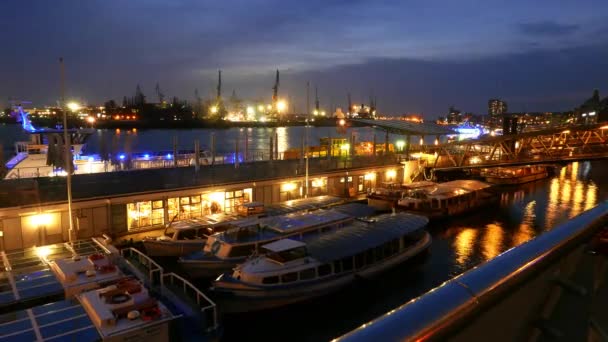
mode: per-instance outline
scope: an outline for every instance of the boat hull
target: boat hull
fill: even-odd
[[[483,194],[481,192],[475,200],[448,205],[450,206],[446,208],[440,208],[434,209],[430,208],[425,210],[414,210],[404,206],[399,206],[400,209],[406,212],[425,216],[431,220],[438,220],[447,218],[453,216],[465,214],[474,210],[491,204],[497,201],[498,197],[491,193],[487,193]]]
[[[191,260],[180,260],[179,264],[183,271],[188,274],[191,278],[200,279],[208,279],[215,278],[223,273],[230,272],[241,262],[245,260],[237,261],[213,261]]]
[[[543,172],[524,176],[520,177],[510,177],[490,176],[486,176],[485,180],[489,183],[500,185],[515,185],[522,184],[538,180],[543,179],[548,177],[548,172]]]
[[[379,211],[389,211],[396,207],[397,203],[397,200],[386,198],[368,196],[368,205],[374,208]]]
[[[335,292],[348,285],[360,278],[371,278],[416,256],[425,251],[430,247],[432,240],[430,234],[426,232],[424,238],[412,247],[377,264],[369,266],[357,271],[338,275],[310,283],[268,289],[260,287],[236,286],[230,283],[225,288],[223,282],[216,282],[214,288],[221,310],[225,313],[240,313],[265,310],[309,300]]]
[[[143,242],[147,255],[155,257],[178,257],[187,255],[197,251],[201,251],[205,244],[206,240],[198,240],[195,242],[180,242],[170,241],[148,240],[144,240]]]

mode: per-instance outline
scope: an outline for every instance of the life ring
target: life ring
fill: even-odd
[[[124,303],[131,299],[131,297],[129,294],[125,293],[118,293],[120,294],[115,294],[110,297],[110,303],[113,304],[119,304]]]
[[[218,240],[214,241],[211,247],[211,251],[213,254],[217,254],[221,246],[221,244]]]
[[[154,320],[160,317],[161,317],[161,310],[157,307],[159,306],[155,306],[155,307],[144,309],[140,311],[141,315],[142,316],[140,316],[143,321],[149,321]]]

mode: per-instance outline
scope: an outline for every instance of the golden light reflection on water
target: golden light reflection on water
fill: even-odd
[[[278,143],[277,141],[277,148],[279,153],[286,151],[288,148],[288,140],[287,131],[286,127],[277,127],[276,130]]]
[[[584,211],[593,208],[597,203],[597,186],[592,182],[588,183],[582,180],[577,179],[579,171],[579,163],[575,162],[570,165],[561,169],[559,178],[552,179],[550,184],[545,223],[545,229],[549,230],[553,228],[559,217],[570,218],[579,214]],[[584,167],[586,169],[590,168],[589,162],[585,162]]]
[[[485,259],[486,260],[492,259],[498,255],[502,252],[502,245],[504,236],[504,232],[503,228],[500,223],[497,222],[486,225],[483,238],[482,245],[482,252]]]
[[[535,213],[536,203],[535,199],[527,204],[524,210],[522,222],[513,236],[513,241],[511,247],[519,245],[526,242],[532,238],[533,238],[535,234],[533,228],[534,220],[536,216]]]
[[[473,253],[476,240],[478,233],[477,229],[469,228],[465,228],[458,232],[454,242],[454,248],[456,255],[456,262],[461,265],[465,264]]]

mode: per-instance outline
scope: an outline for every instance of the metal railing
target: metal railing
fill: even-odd
[[[340,337],[337,341],[366,341],[371,340],[394,341],[446,340],[457,341],[486,340],[536,340],[543,334],[550,336],[559,335],[559,329],[551,329],[546,324],[550,317],[556,318],[552,313],[566,291],[581,296],[594,293],[573,281],[575,272],[583,267],[594,268],[588,265],[592,252],[588,243],[608,223],[608,201],[603,203],[581,214],[528,242],[505,252],[490,261],[460,275],[419,297]],[[591,316],[589,322],[589,334],[594,332]],[[584,315],[588,312],[577,312],[570,315]],[[575,281],[582,281],[580,275]],[[596,258],[606,258],[597,254]],[[607,276],[601,272],[600,277]]]
[[[193,293],[195,301],[204,317],[206,322],[206,330],[208,332],[218,329],[218,317],[216,304],[208,297],[196,287],[184,278],[172,272],[170,273],[163,274],[163,278],[169,278],[168,283],[172,286],[181,286],[182,292],[187,295]]]
[[[148,280],[151,285],[155,285],[155,280],[158,279],[161,288],[162,290],[163,284],[163,268],[157,263],[152,259],[145,254],[135,248],[129,247],[120,250],[121,256],[127,260],[132,259],[135,254],[135,260],[141,265],[147,268],[148,276]],[[157,278],[154,277],[157,273]]]

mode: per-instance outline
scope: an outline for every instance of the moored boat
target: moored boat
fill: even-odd
[[[357,215],[344,213],[351,211],[357,211],[360,216],[370,215],[375,211],[364,204],[349,204],[350,210],[345,210],[337,208],[330,210],[319,210],[308,213],[304,212],[264,218],[257,221],[237,221],[233,222],[234,227],[221,233],[215,234],[209,237],[202,251],[196,252],[180,258],[178,262],[185,272],[194,278],[211,278],[230,270],[253,254],[259,252],[261,246],[270,242],[286,238],[297,239],[301,240],[336,229],[341,228],[352,222]]]
[[[409,184],[391,183],[384,183],[367,195],[368,204],[380,211],[389,211],[396,207],[399,201],[406,192],[413,190],[428,187],[435,185],[436,183],[429,181],[420,181]]]
[[[287,239],[277,241],[263,246],[265,255],[251,259],[240,265],[230,274],[225,272],[214,282],[212,288],[221,304],[221,309],[226,313],[246,312],[273,308],[318,297],[338,290],[349,284],[359,277],[365,278],[374,276],[411,258],[428,249],[431,243],[430,234],[424,230],[428,222],[427,217],[405,213],[383,215],[367,220],[357,220],[347,228],[334,231],[304,242]]]
[[[485,169],[480,172],[480,176],[485,177],[486,182],[499,185],[512,185],[521,184],[547,178],[549,175],[549,171],[546,165],[525,165],[527,166],[503,167]]]
[[[399,208],[409,212],[420,214],[432,218],[444,218],[453,215],[458,215],[478,208],[489,203],[495,196],[490,190],[491,185],[477,180],[456,180],[443,183],[438,183],[432,186],[413,190],[406,192],[398,202]]]
[[[224,216],[221,221],[204,218],[196,218],[184,220],[172,223],[166,227],[162,235],[157,237],[144,237],[143,242],[146,252],[149,256],[160,257],[176,257],[186,255],[193,252],[201,250],[207,241],[208,236],[218,232],[224,231],[231,227],[230,222],[236,220],[236,217]]]

